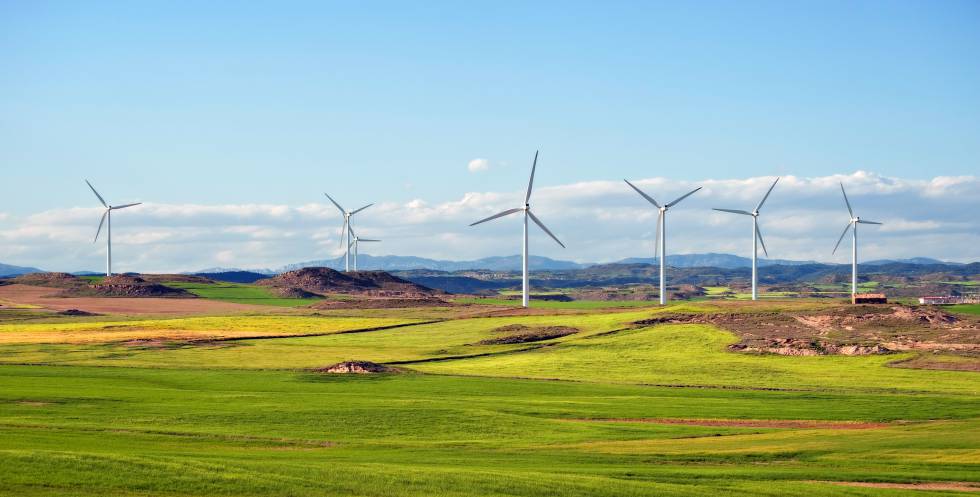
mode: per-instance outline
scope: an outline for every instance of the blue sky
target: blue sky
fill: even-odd
[[[303,205],[323,202],[321,191],[337,192],[351,204],[370,201],[440,205],[458,201],[467,193],[513,192],[521,187],[534,149],[542,149],[541,186],[658,177],[678,183],[785,175],[816,179],[859,171],[909,182],[977,175],[980,140],[980,3],[948,1],[900,2],[443,2],[274,2],[245,5],[239,2],[82,2],[0,1],[0,169],[5,184],[0,223],[11,238],[39,213],[93,206],[82,179],[90,178],[110,200],[176,205]],[[24,260],[38,249],[0,250],[0,261]],[[933,256],[972,257],[977,252],[965,244]],[[393,245],[388,253],[426,252],[425,248]],[[472,173],[466,165],[483,158],[486,168]],[[571,252],[568,258],[596,258],[591,252]]]

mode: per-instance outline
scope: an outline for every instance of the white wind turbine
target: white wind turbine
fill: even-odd
[[[758,245],[761,244],[764,252],[768,258],[768,254],[761,233],[758,227],[758,221],[759,211],[778,181],[778,176],[763,198],[752,212],[741,210],[714,208],[713,210],[751,216],[753,219],[753,233],[752,237],[753,241],[752,256],[752,300],[758,300],[757,279],[757,259]]]
[[[849,211],[850,219],[836,245],[832,253],[836,253],[836,251],[844,237],[847,233],[848,229],[852,229],[852,296],[857,293],[857,224],[863,224],[882,225],[882,223],[878,222],[864,220],[859,217],[854,215],[853,211],[848,199],[842,183],[840,185],[848,211]]]
[[[111,211],[122,209],[142,204],[140,203],[133,203],[116,206],[112,206],[106,203],[102,196],[98,193],[86,178],[86,182],[95,195],[105,208],[96,234],[93,243],[97,242],[103,225],[108,219],[107,228],[107,245],[106,268],[106,276],[112,276],[111,264],[112,260],[111,239]]]
[[[660,282],[659,299],[661,305],[665,305],[667,301],[665,272],[666,270],[665,262],[666,256],[666,213],[668,209],[702,188],[700,187],[695,189],[669,203],[662,205],[627,180],[623,179],[627,184],[659,210],[656,238],[655,251],[655,258],[659,256],[660,268],[659,278]]]
[[[347,236],[347,244],[345,254],[345,272],[350,272],[350,261],[351,239],[350,234],[352,234],[350,220],[353,215],[373,205],[373,203],[364,206],[353,211],[347,211],[342,207],[331,197],[325,193],[325,195],[340,211],[344,218],[340,239],[340,246],[344,247],[344,237]]]
[[[352,246],[353,248],[353,268],[355,272],[358,271],[358,267],[357,263],[358,257],[358,244],[361,242],[382,242],[378,239],[371,239],[361,238],[355,234],[351,227],[348,226],[349,235],[348,239],[353,239],[349,243],[349,247]]]
[[[522,303],[523,307],[528,307],[529,303],[529,282],[528,261],[529,257],[528,250],[528,217],[553,239],[563,248],[565,248],[564,244],[531,212],[529,202],[531,196],[538,155],[538,151],[536,151],[532,165],[532,169],[529,182],[526,193],[524,206],[507,210],[473,223],[469,226],[474,226],[491,220],[519,212],[524,212],[523,227],[523,239],[522,262],[523,275],[522,280]]]

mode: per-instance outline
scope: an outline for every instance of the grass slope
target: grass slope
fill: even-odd
[[[980,481],[980,422],[976,400],[945,396],[922,398],[897,394],[814,393],[670,388],[498,379],[408,375],[363,378],[314,376],[305,373],[1,366],[0,377],[0,492],[12,495],[310,495],[675,495],[839,495],[844,489],[811,480],[930,481]],[[653,417],[754,418],[795,418],[800,416],[844,420],[913,420],[890,428],[867,430],[791,430],[568,421],[572,419]],[[877,495],[875,489],[853,489],[848,495]],[[914,494],[892,490],[888,495]]]

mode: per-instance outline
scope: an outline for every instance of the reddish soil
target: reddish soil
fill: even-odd
[[[896,489],[925,490],[940,490],[970,492],[980,492],[980,484],[973,482],[933,482],[911,483],[894,483],[872,482],[842,481],[812,481],[812,483],[822,483],[843,486],[873,488]]]
[[[17,303],[34,305],[56,311],[81,310],[92,313],[107,314],[179,315],[253,312],[268,309],[270,307],[216,301],[208,299],[140,298],[104,297],[56,297],[63,289],[19,284],[0,285],[0,299],[8,300]]]
[[[571,421],[594,422],[642,423],[702,426],[733,427],[768,428],[791,429],[819,429],[852,430],[885,428],[892,425],[885,423],[827,421],[811,420],[765,420],[743,419],[689,419],[667,418],[607,418],[603,419],[575,419]]]
[[[313,369],[314,372],[337,374],[372,374],[398,372],[398,369],[367,361],[346,361],[329,366]]]
[[[277,287],[272,289],[272,293],[283,298],[292,298],[305,299],[322,297],[322,295],[307,291],[301,288],[291,287]]]
[[[362,271],[343,273],[328,268],[317,267],[302,269],[285,273],[257,282],[258,285],[285,288],[297,288],[320,295],[339,294],[381,297],[416,298],[444,295],[444,292],[425,287],[394,276],[384,271]]]
[[[397,298],[369,297],[359,297],[355,299],[333,300],[325,300],[309,306],[312,308],[324,310],[337,309],[390,309],[424,307],[448,307],[453,305],[451,303],[435,297],[405,298]]]

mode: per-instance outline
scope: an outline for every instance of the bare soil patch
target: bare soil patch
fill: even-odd
[[[916,369],[926,369],[956,371],[971,371],[980,372],[980,354],[948,354],[922,353],[912,358],[900,361],[896,361],[889,364],[892,367]]]
[[[577,333],[581,330],[572,327],[562,326],[531,327],[519,324],[515,324],[497,328],[491,331],[498,333],[503,333],[507,335],[487,339],[477,342],[481,345],[516,344],[536,342],[558,338]]]
[[[0,285],[0,298],[8,301],[36,306],[55,311],[66,311],[72,309],[83,309],[87,312],[102,314],[155,315],[168,315],[172,316],[183,315],[236,313],[263,311],[277,308],[246,304],[240,304],[207,299],[184,299],[144,297],[138,298],[114,297],[60,297],[56,296],[63,289],[57,288],[18,284]]]
[[[887,305],[838,305],[816,310],[808,309],[773,311],[712,313],[702,314],[666,313],[634,324],[640,326],[673,323],[711,324],[733,332],[741,338],[740,342],[730,346],[730,350],[749,353],[765,353],[800,356],[815,355],[859,355],[886,354],[901,351],[952,351],[980,353],[980,318],[950,315],[940,308]]]
[[[903,483],[867,482],[849,481],[812,481],[812,483],[822,483],[842,486],[891,489],[928,490],[960,491],[965,492],[980,492],[980,484],[973,482],[937,482]]]
[[[694,419],[672,418],[603,418],[599,419],[572,419],[572,421],[593,422],[638,423],[725,427],[773,428],[784,429],[818,429],[851,430],[874,429],[889,427],[888,423],[806,420],[768,420],[746,419]]]
[[[321,298],[324,296],[311,292],[307,291],[301,288],[293,287],[276,287],[270,291],[278,297],[287,298],[305,299],[314,298]]]
[[[73,297],[138,297],[179,298],[197,298],[197,296],[183,289],[169,287],[158,283],[147,281],[140,277],[125,275],[113,275],[93,284],[70,287],[64,290],[60,296]]]
[[[83,286],[87,283],[83,279],[68,273],[54,273],[36,273],[20,275],[13,278],[2,280],[4,284],[40,286],[54,288],[73,288],[77,286]]]
[[[404,298],[384,297],[359,297],[347,299],[336,299],[326,300],[314,304],[309,307],[323,310],[336,309],[390,309],[424,307],[448,307],[454,305],[446,301],[435,297]]]
[[[346,361],[332,365],[314,369],[313,372],[336,374],[369,374],[390,373],[399,372],[399,369],[367,361]]]

